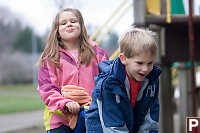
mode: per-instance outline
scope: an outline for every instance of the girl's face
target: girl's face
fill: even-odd
[[[77,39],[78,39],[80,35],[81,29],[78,18],[71,12],[67,11],[63,12],[62,12],[59,17],[59,33],[61,37],[62,41],[77,41]]]
[[[154,56],[153,56],[148,52],[143,52],[138,55],[130,58],[127,58],[123,55],[119,55],[121,56],[120,59],[122,63],[123,64],[124,64],[126,71],[130,78],[135,79],[137,81],[143,81],[147,75],[151,72],[153,68]]]

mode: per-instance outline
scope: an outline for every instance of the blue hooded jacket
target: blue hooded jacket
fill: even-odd
[[[159,102],[158,98],[159,90],[159,75],[161,74],[161,70],[158,66],[154,66],[152,71],[147,75],[144,81],[141,86],[137,96],[134,109],[132,107],[130,101],[130,84],[127,77],[125,72],[124,67],[119,58],[111,61],[105,61],[99,64],[99,74],[95,78],[95,82],[96,84],[92,94],[92,102],[89,109],[86,113],[86,132],[89,133],[158,133],[159,126],[158,122],[159,118]]]

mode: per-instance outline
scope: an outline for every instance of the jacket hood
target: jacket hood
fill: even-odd
[[[103,73],[106,74],[106,73],[113,77],[114,77],[119,80],[122,80],[122,82],[125,78],[125,74],[124,76],[125,70],[124,72],[124,67],[119,58],[117,58],[117,59],[109,61],[104,61],[99,64],[99,73]]]
[[[126,77],[123,64],[121,62],[119,58],[118,58],[114,60],[101,62],[99,65],[99,73],[101,73],[97,76],[101,79],[103,76],[105,80],[103,81],[101,89],[102,88],[103,88],[107,90],[107,92],[113,93],[119,95],[121,95],[123,97],[127,97],[124,89],[121,89],[125,87],[124,85],[124,81]]]

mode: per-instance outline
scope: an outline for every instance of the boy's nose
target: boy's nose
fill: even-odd
[[[147,72],[148,70],[148,66],[146,65],[145,64],[142,68],[143,73],[144,72]]]

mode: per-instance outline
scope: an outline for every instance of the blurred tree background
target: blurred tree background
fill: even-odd
[[[33,36],[36,40],[37,50],[37,52],[42,52],[43,48],[42,46],[43,42],[42,38],[39,36],[33,33],[32,29],[29,27],[25,27],[25,28],[20,30],[17,34],[12,44],[13,44],[13,50],[16,51],[14,50],[26,53],[30,53],[32,52],[32,48]]]
[[[32,83],[33,79],[33,69],[37,69],[34,67],[36,63],[34,58],[32,57],[39,57],[39,53],[42,51],[44,42],[44,37],[36,34],[31,27],[25,25],[21,22],[19,18],[14,17],[18,15],[12,12],[7,8],[2,6],[0,8],[0,61],[1,59],[0,68],[0,83],[2,84],[6,84],[27,83]],[[33,42],[37,45],[34,50],[36,51],[33,51]],[[35,56],[32,55],[34,54]]]
[[[0,68],[0,84],[5,84],[28,83],[33,83],[31,82],[37,83],[37,68],[36,64],[39,57],[44,48],[45,42],[46,39],[49,31],[48,32],[47,30],[45,35],[40,35],[36,33],[35,33],[33,28],[23,23],[23,22],[19,17],[15,17],[19,15],[10,11],[10,9],[6,7],[0,6],[0,61],[1,59]],[[109,55],[109,56],[117,49],[118,45],[117,46],[118,34],[114,31],[110,31],[106,38],[103,40],[99,46],[106,50]],[[88,24],[86,26],[89,36],[93,34],[97,28],[94,25]],[[59,2],[54,4],[58,5],[58,9],[62,7],[59,7]]]

